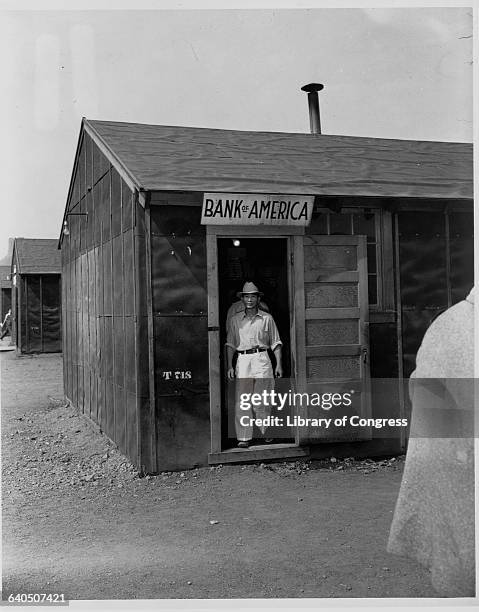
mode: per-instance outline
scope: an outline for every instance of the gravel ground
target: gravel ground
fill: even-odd
[[[386,554],[385,546],[403,468],[403,457],[379,460],[330,460],[319,462],[300,461],[252,465],[219,466],[141,477],[127,459],[81,415],[63,400],[60,355],[18,357],[13,353],[0,353],[2,406],[3,600],[11,593],[64,593],[67,599],[280,598],[435,597],[427,572],[415,563]]]

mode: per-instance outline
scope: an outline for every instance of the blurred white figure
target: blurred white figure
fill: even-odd
[[[387,551],[415,559],[430,570],[432,585],[441,597],[471,597],[475,596],[474,529],[474,304],[473,289],[466,299],[448,309],[431,324],[425,335],[417,355],[416,366],[410,381],[410,393],[412,404],[412,422],[404,472],[389,538]]]

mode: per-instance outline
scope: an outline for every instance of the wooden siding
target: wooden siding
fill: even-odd
[[[65,393],[72,403],[97,424],[101,429],[138,468],[147,471],[155,471],[155,458],[142,435],[142,418],[149,405],[148,368],[146,309],[142,295],[146,282],[144,260],[145,243],[144,212],[133,193],[85,133],[80,146],[71,195],[69,212],[86,212],[87,216],[68,216],[70,234],[62,238],[64,332],[64,367]]]
[[[206,242],[205,229],[199,224],[201,208],[170,205],[166,199],[163,206],[151,206],[151,263],[155,382],[156,396],[157,451],[159,468],[164,470],[185,468],[207,464],[210,447],[208,348],[207,313]],[[191,378],[181,378],[187,374],[174,374],[191,372]],[[165,377],[164,371],[172,373],[168,381]]]

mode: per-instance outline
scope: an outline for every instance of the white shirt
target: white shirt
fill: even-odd
[[[276,325],[272,316],[268,313],[259,310],[252,318],[247,317],[244,309],[243,311],[232,316],[228,330],[226,345],[236,350],[246,350],[254,348],[271,348],[273,351],[277,346],[282,344]]]
[[[245,309],[245,305],[241,299],[233,303],[229,308],[227,313],[226,322],[226,329],[228,332],[230,322],[232,317],[236,314],[240,312],[244,313]],[[268,306],[261,300],[258,305],[259,310],[266,312],[270,312]]]

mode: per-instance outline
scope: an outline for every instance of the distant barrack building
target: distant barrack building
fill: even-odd
[[[12,339],[19,353],[41,353],[60,352],[62,348],[61,327],[61,254],[58,249],[58,242],[54,239],[37,239],[15,238],[10,272],[12,291]]]
[[[278,326],[283,342],[285,375],[298,392],[320,393],[330,385],[358,391],[355,409],[360,417],[401,419],[410,415],[405,388],[424,332],[435,314],[463,298],[473,285],[473,217],[472,144],[410,141],[310,134],[251,132],[82,120],[60,239],[62,257],[64,382],[66,397],[104,431],[138,468],[151,473],[199,465],[300,457],[371,456],[404,452],[407,441],[404,429],[378,433],[369,427],[345,428],[341,436],[314,438],[308,429],[291,427],[290,437],[276,444],[237,449],[227,430],[227,413],[233,397],[225,382],[224,351],[226,313],[246,278],[254,278]]]

